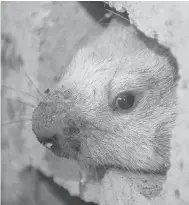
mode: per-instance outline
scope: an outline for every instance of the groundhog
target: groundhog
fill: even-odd
[[[84,162],[95,167],[103,167],[107,169],[111,167],[136,172],[161,173],[165,173],[170,164],[169,162],[170,140],[172,128],[174,124],[177,111],[176,100],[177,72],[177,64],[167,48],[158,44],[156,40],[148,38],[133,26],[126,22],[113,20],[109,25],[98,37],[94,37],[90,42],[80,49],[72,61],[65,74],[55,88],[46,90],[43,98],[33,113],[32,122],[32,128],[39,142],[45,146],[58,156],[77,160],[79,162]]]

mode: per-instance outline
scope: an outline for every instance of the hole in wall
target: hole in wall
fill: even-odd
[[[105,27],[109,24],[112,19],[114,15],[120,16],[124,18],[129,20],[129,17],[127,11],[122,12],[122,13],[117,11],[116,9],[111,7],[106,3],[101,1],[97,2],[88,2],[82,1],[84,2],[79,2],[83,7],[89,14],[92,18],[94,18],[96,22],[98,22],[101,26]],[[111,13],[111,10],[113,15],[111,16],[107,15]]]
[[[62,205],[71,205],[75,204],[80,205],[97,205],[97,204],[90,202],[86,202],[81,199],[80,198],[75,196],[71,196],[67,190],[62,187],[58,185],[54,182],[52,177],[48,177],[44,175],[39,171],[37,171],[38,179],[38,180],[41,184],[38,183],[38,201],[40,201],[39,198],[39,193],[43,191],[43,192],[45,191],[43,186],[47,187],[46,188],[46,194],[48,194],[49,191],[53,197],[57,198],[61,203],[62,201]],[[45,194],[45,193],[41,193],[41,196],[44,196]]]

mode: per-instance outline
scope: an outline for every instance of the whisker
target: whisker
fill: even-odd
[[[41,92],[39,90],[35,85],[29,76],[26,72],[27,71],[23,71],[25,72],[25,74],[29,80],[35,88],[41,97],[42,96],[43,96]]]
[[[30,94],[23,91],[18,90],[14,88],[10,87],[6,85],[1,84],[1,86],[2,86],[8,89],[13,90],[17,92],[20,92],[26,95],[30,96],[36,100],[37,100],[37,103],[39,101],[38,98],[35,97],[31,95]]]
[[[23,122],[32,121],[32,119],[23,119],[25,120],[12,121],[6,122],[1,124],[2,126],[16,123]]]
[[[94,172],[95,181],[100,182],[99,174],[97,170],[97,167],[95,165],[95,160],[91,157],[92,155],[90,150],[86,142],[83,142],[83,145],[85,145],[89,152],[89,155],[88,156],[84,156],[85,159],[81,161],[83,161],[83,162],[87,164],[85,166],[89,168],[90,169],[90,173],[91,171]],[[90,163],[91,163],[89,166],[88,161],[90,158]],[[86,158],[86,162],[85,160]]]
[[[130,22],[129,19],[126,18],[119,14],[114,11],[107,9],[106,10],[116,15],[129,22]]]
[[[107,175],[111,184],[111,188],[114,190],[113,193],[117,193],[116,192],[114,188],[113,182],[109,175]],[[107,169],[105,164],[100,160],[100,159],[99,157],[99,161],[101,161],[101,164],[103,168],[105,171],[105,173]],[[117,200],[118,202],[119,198],[118,200],[118,195],[115,194],[115,200]],[[95,141],[98,146],[99,144],[99,142],[98,144],[96,140],[93,141]],[[104,157],[107,162],[106,156],[104,156]],[[96,154],[98,155],[97,152]],[[114,166],[113,165],[113,167],[114,167]]]
[[[17,101],[21,103],[29,106],[35,108],[36,106],[32,104],[25,102],[22,101],[18,99],[13,99],[5,97],[1,99],[8,100]]]
[[[88,150],[90,155],[89,157],[91,160],[93,170],[94,168],[95,176],[95,180],[99,181],[98,180],[98,174],[96,168],[96,167],[93,160],[90,156],[92,156],[91,152],[87,144],[87,143],[84,142],[84,143],[86,146]],[[87,158],[87,157],[86,156],[86,158]]]
[[[98,23],[103,24],[109,24],[109,22],[105,23],[102,23],[102,21],[106,19],[110,19],[113,15],[113,13],[109,13],[111,12],[107,13],[98,21]]]

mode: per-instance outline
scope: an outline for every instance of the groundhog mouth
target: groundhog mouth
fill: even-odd
[[[38,137],[37,136],[38,141],[55,155],[62,158],[72,159],[77,160],[79,155],[81,151],[80,152],[81,146],[81,142],[79,140],[75,139],[69,138],[65,140],[60,144],[58,137],[63,139],[63,137],[61,136],[54,135],[53,137],[45,139],[45,140]]]

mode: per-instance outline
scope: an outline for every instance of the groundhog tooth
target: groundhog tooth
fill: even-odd
[[[51,149],[53,145],[52,143],[46,143],[44,146],[49,149]]]

